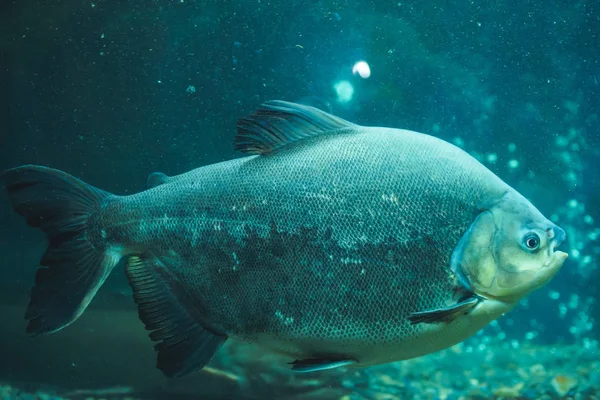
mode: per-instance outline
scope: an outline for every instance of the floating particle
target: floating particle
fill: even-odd
[[[572,208],[576,208],[578,205],[578,201],[576,199],[573,199],[569,200],[567,204],[568,204],[568,207]]]
[[[565,100],[564,106],[567,110],[573,114],[577,114],[579,109],[579,106],[576,102],[567,100],[566,102]]]
[[[352,71],[354,75],[358,74],[361,78],[365,79],[370,77],[371,73],[371,71],[369,65],[364,61],[360,61],[353,65]]]
[[[508,167],[511,169],[515,169],[519,167],[519,161],[515,159],[512,159],[508,161]]]
[[[516,151],[516,144],[512,143],[509,143],[508,146],[508,151],[512,153]]]
[[[496,163],[496,162],[498,159],[498,157],[496,153],[488,153],[486,157],[487,161],[492,164]]]
[[[538,333],[534,331],[530,331],[525,334],[525,339],[527,340],[531,340],[538,336]]]
[[[589,215],[585,215],[584,220],[585,223],[590,225],[594,223],[593,217]]]
[[[337,100],[341,103],[346,103],[352,100],[354,92],[354,88],[349,81],[344,80],[338,82],[334,84],[334,89],[337,95]]]
[[[583,340],[583,347],[586,349],[592,349],[592,347],[595,351],[598,347],[598,341],[589,339],[588,337],[584,337]]]
[[[495,100],[496,102],[496,97],[494,96],[488,96],[484,98],[483,97],[482,104],[483,106],[486,111],[492,111]]]
[[[186,89],[186,93],[192,94],[196,92],[196,90],[195,86],[191,85],[189,85]]]
[[[549,293],[549,297],[554,300],[558,300],[560,297],[560,293],[556,291],[550,291]]]
[[[573,127],[572,127],[570,128],[569,129],[569,138],[572,139],[573,139],[579,136],[580,134],[579,130]]]
[[[573,326],[571,326],[570,328],[569,326],[569,331],[571,334],[576,335],[578,334],[578,330],[577,327]]]
[[[568,310],[567,306],[564,303],[560,303],[559,306],[559,316],[560,318],[564,318],[566,315]]]
[[[571,182],[575,182],[579,179],[574,171],[569,171],[568,173],[567,171],[566,178],[565,176],[566,181]]]
[[[453,139],[453,143],[457,146],[463,148],[465,144],[464,140],[460,137],[456,137]]]
[[[572,309],[576,309],[578,307],[579,303],[579,296],[576,294],[572,294],[570,298],[568,306]]]
[[[571,150],[577,152],[580,150],[580,147],[578,143],[572,143],[570,147]]]
[[[555,142],[557,146],[562,148],[567,147],[567,146],[569,142],[568,138],[564,136],[558,135],[555,140]]]

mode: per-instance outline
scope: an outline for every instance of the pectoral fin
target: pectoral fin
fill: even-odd
[[[293,365],[291,370],[298,372],[309,372],[326,370],[357,363],[357,360],[347,359],[333,359],[325,358],[323,359],[312,359],[296,360],[289,364]]]
[[[467,314],[482,300],[480,297],[473,295],[473,296],[466,298],[454,305],[447,307],[426,311],[413,313],[409,318],[411,324],[426,323],[430,324],[433,323],[443,323],[441,322],[449,323],[461,315]]]

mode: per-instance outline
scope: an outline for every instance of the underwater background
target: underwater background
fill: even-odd
[[[310,104],[359,124],[405,128],[431,134],[464,148],[521,193],[568,233],[565,249],[571,256],[550,284],[526,297],[515,309],[462,344],[426,357],[354,371],[342,369],[298,375],[285,368],[288,361],[247,345],[228,343],[204,371],[183,379],[167,380],[155,367],[155,354],[137,312],[122,268],[111,276],[80,321],[55,335],[33,339],[26,336],[23,316],[37,265],[46,245],[42,232],[31,229],[10,209],[3,190],[0,198],[0,399],[68,398],[77,399],[375,399],[600,398],[599,306],[600,284],[600,3],[596,0],[568,1],[321,1],[149,1],[2,1],[0,2],[0,170],[31,162],[61,169],[110,192],[127,195],[145,189],[147,176],[156,170],[172,175],[242,155],[233,150],[236,121],[266,100],[279,99]],[[353,73],[353,65],[364,59],[372,70],[368,79]]]

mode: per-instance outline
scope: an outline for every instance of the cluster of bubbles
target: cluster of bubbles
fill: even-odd
[[[348,103],[353,99],[355,88],[349,80],[341,80],[336,82],[333,87],[336,94],[337,101],[340,103]],[[353,65],[352,70],[352,74],[359,77],[363,79],[368,79],[371,75],[371,70],[369,64],[365,61],[358,61]]]

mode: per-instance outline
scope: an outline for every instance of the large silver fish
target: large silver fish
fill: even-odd
[[[46,233],[49,244],[38,271],[26,316],[30,334],[50,333],[62,329],[80,316],[117,263],[126,257],[126,271],[142,321],[157,344],[158,366],[167,376],[181,376],[202,368],[228,337],[244,340],[290,356],[293,370],[308,371],[331,368],[342,365],[365,366],[422,356],[460,342],[512,308],[519,299],[554,277],[568,255],[555,249],[565,240],[565,232],[543,216],[531,203],[464,151],[439,139],[412,131],[356,125],[311,107],[272,100],[238,123],[237,149],[254,155],[200,168],[172,178],[158,173],[149,176],[150,189],[132,196],[111,195],[60,171],[39,166],[21,166],[1,175],[15,211]]]

